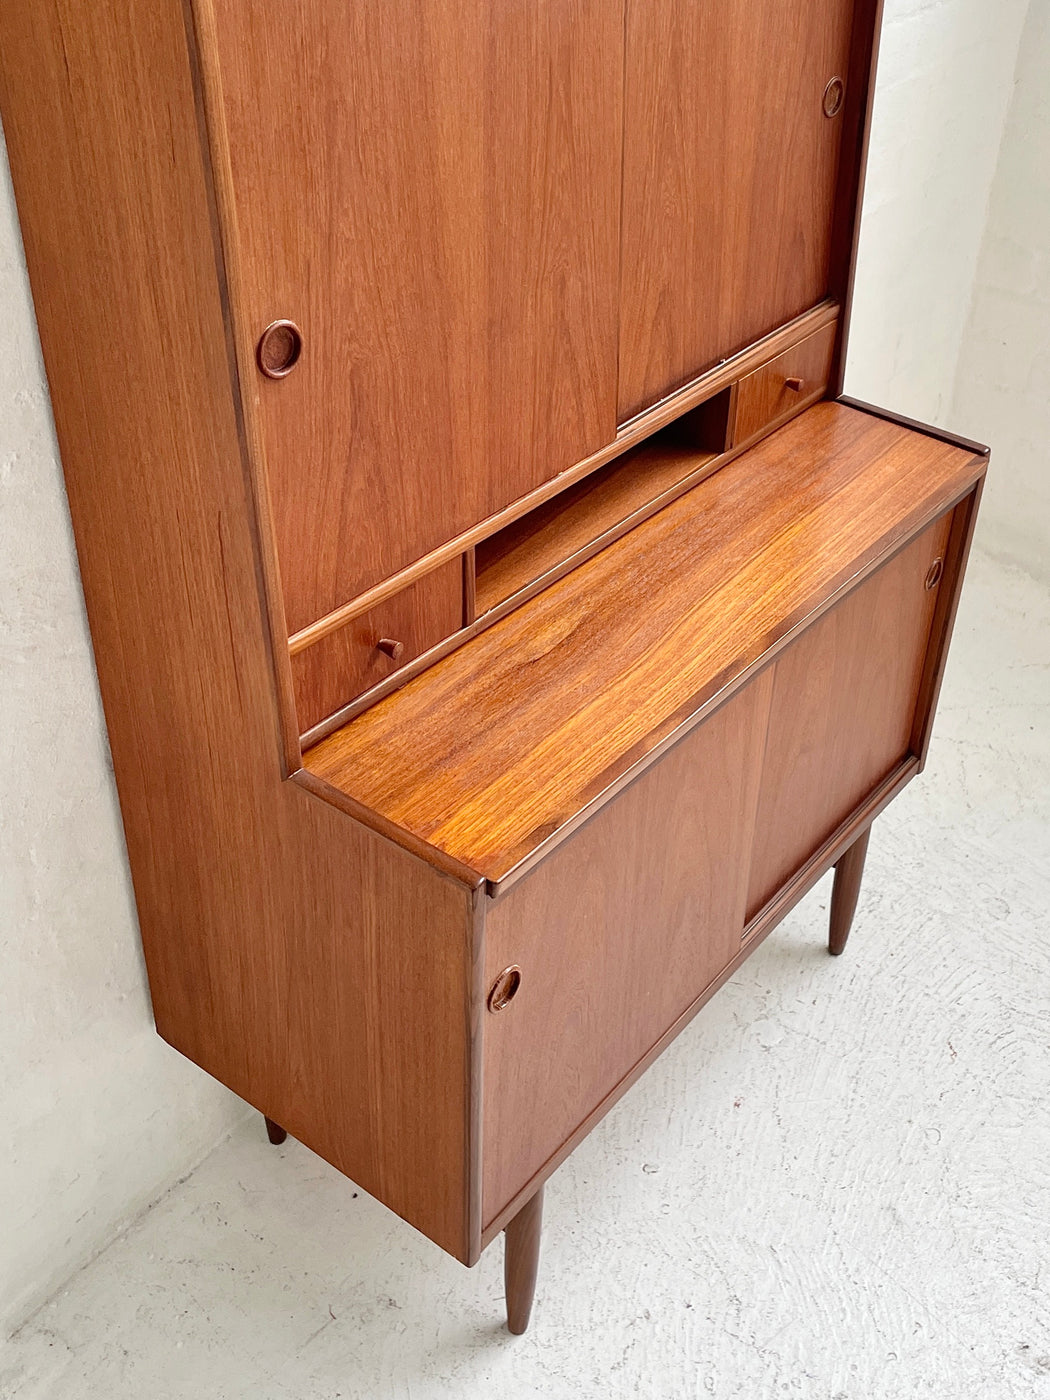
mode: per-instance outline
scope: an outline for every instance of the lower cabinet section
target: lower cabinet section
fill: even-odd
[[[949,512],[802,633],[778,658],[489,908],[485,934],[485,986],[514,990],[483,1011],[483,1225],[489,1227],[589,1119],[599,1116],[613,1092],[740,953],[744,925],[801,870],[827,839],[909,755],[951,520]]]

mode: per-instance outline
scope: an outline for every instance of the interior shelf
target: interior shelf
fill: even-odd
[[[479,544],[476,553],[475,615],[480,616],[545,576],[571,569],[583,553],[601,541],[610,540],[657,509],[685,480],[699,477],[727,450],[732,389],[726,389],[647,441],[645,445],[626,453]]]

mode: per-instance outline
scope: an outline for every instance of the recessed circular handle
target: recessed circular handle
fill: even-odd
[[[805,379],[798,377],[790,377],[785,380],[785,387],[789,390],[796,393],[801,393],[805,386]]]
[[[925,580],[925,587],[927,591],[933,590],[939,582],[943,573],[943,558],[937,558],[930,566],[927,572]]]
[[[824,91],[822,104],[824,113],[827,118],[834,118],[841,109],[844,99],[845,86],[842,77],[836,76],[830,79]]]
[[[281,379],[291,373],[301,357],[303,346],[302,332],[296,324],[289,320],[278,320],[271,323],[262,333],[257,346],[257,363],[262,373],[272,379]]]
[[[402,641],[388,638],[381,638],[377,644],[377,648],[392,660],[399,661],[404,654],[405,646]]]
[[[503,970],[497,977],[489,993],[487,1000],[488,1010],[493,1013],[497,1013],[505,1009],[518,992],[521,982],[522,975],[520,967],[516,965],[511,965]]]

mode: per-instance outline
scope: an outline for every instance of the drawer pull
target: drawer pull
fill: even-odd
[[[823,94],[823,110],[826,117],[830,119],[836,116],[841,109],[844,98],[844,83],[841,77],[835,76],[828,83]]]
[[[787,389],[797,393],[801,393],[805,385],[805,379],[798,377],[790,377],[785,380],[785,386]]]
[[[262,373],[273,380],[286,377],[299,361],[303,346],[302,332],[296,324],[289,320],[278,320],[273,322],[263,331],[257,346],[257,363]]]
[[[939,582],[943,573],[943,558],[937,558],[930,566],[925,579],[925,587],[927,591],[933,590]]]
[[[489,993],[487,1000],[488,1010],[494,1014],[504,1010],[517,993],[520,986],[522,976],[520,966],[512,965],[503,970],[496,979]]]
[[[400,661],[404,653],[405,647],[403,641],[386,638],[381,638],[377,644],[377,648],[387,656],[394,661]]]

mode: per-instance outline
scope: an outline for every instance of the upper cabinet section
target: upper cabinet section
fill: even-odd
[[[274,522],[289,630],[294,633],[491,514],[611,440],[615,433],[624,30],[622,0],[307,0],[281,6],[261,0],[196,0],[212,142],[227,170],[225,243],[246,394],[254,403]],[[286,377],[268,378],[257,365],[259,337],[277,320],[293,321],[303,337],[297,361]],[[275,335],[266,367],[279,369],[295,353],[294,332]]]
[[[839,158],[847,115],[859,107],[845,101],[854,0],[627,0],[622,285],[618,417],[623,422],[700,373],[821,300],[828,293]],[[859,0],[858,17],[871,7]]]

